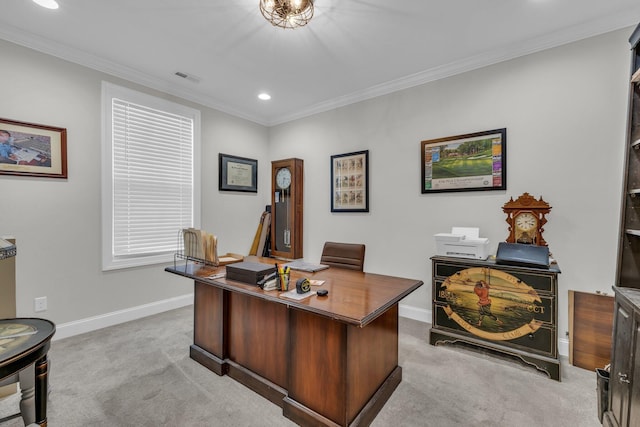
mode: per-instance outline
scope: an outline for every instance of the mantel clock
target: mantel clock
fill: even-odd
[[[551,211],[551,206],[546,202],[541,197],[537,200],[528,193],[525,192],[514,201],[512,197],[507,203],[502,206],[503,211],[507,216],[506,221],[509,225],[509,235],[506,241],[509,243],[514,243],[529,244],[543,246],[548,246],[542,235],[544,225],[548,220],[544,217]]]
[[[303,160],[295,158],[272,161],[272,190],[271,245],[271,256],[288,259],[297,259],[303,257],[302,239],[303,235]]]

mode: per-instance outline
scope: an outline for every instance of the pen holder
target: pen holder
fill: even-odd
[[[279,278],[280,286],[280,290],[284,291],[288,291],[289,289],[290,273],[286,273],[284,272],[278,274]]]

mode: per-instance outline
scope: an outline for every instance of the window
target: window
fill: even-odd
[[[199,159],[200,139],[200,111],[103,81],[102,92],[103,124],[102,158],[103,270],[113,269],[167,262],[173,260],[173,253],[177,250],[179,231],[184,227],[199,227],[200,196],[199,171],[195,159]]]

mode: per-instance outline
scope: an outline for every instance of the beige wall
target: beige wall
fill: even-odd
[[[17,274],[17,311],[19,316],[34,316],[33,305],[34,297],[48,297],[48,311],[37,314],[58,323],[57,337],[64,336],[64,326],[91,318],[97,326],[111,315],[125,319],[136,314],[127,312],[145,305],[147,313],[155,309],[148,306],[193,293],[192,282],[164,272],[162,265],[105,272],[101,272],[101,81],[105,80],[171,99],[176,99],[84,67],[0,40],[3,64],[0,68],[0,117],[21,121],[66,128],[68,135],[68,176],[67,180],[0,176],[0,234],[11,234],[18,239]],[[202,226],[220,235],[220,250],[247,253],[265,203],[258,195],[219,194],[217,187],[218,151],[258,159],[261,166],[267,164],[268,132],[265,127],[187,102],[202,111]],[[260,186],[268,181],[269,171],[260,171]]]
[[[482,236],[491,239],[491,253],[509,235],[501,205],[525,192],[544,199],[553,206],[544,235],[562,271],[559,286],[559,337],[564,338],[568,325],[568,289],[611,292],[615,271],[629,70],[629,28],[516,59],[275,127],[270,130],[270,155],[275,158],[293,155],[305,158],[305,255],[318,259],[324,239],[361,242],[367,245],[365,270],[420,278],[427,284],[402,301],[401,314],[431,320],[431,268],[429,259],[436,251],[433,234],[449,231],[452,226],[479,227]],[[507,191],[428,194],[420,194],[420,141],[493,129],[507,127]],[[366,214],[331,214],[329,194],[329,155],[365,149],[370,150],[370,212]]]
[[[420,278],[426,285],[402,301],[401,314],[430,321],[430,258],[435,252],[433,234],[447,231],[453,226],[477,226],[491,241],[492,252],[508,233],[501,207],[510,197],[526,192],[542,197],[553,206],[544,235],[560,265],[559,336],[567,329],[567,290],[609,291],[614,281],[626,116],[630,28],[595,37],[267,129],[259,125],[203,107],[202,226],[220,235],[221,252],[248,252],[263,207],[270,202],[270,161],[294,156],[305,159],[304,254],[309,261],[318,260],[324,240],[360,241],[367,245],[366,271]],[[4,66],[0,67],[0,117],[64,127],[68,130],[69,180],[56,180],[0,176],[2,231],[18,237],[17,280],[18,315],[33,316],[33,297],[48,296],[47,317],[64,326],[191,293],[191,282],[164,273],[161,266],[103,273],[100,269],[100,88],[102,79],[145,90],[116,78],[0,40]],[[420,140],[499,128],[507,127],[507,191],[431,194],[420,194]],[[370,150],[370,213],[331,214],[329,195],[329,156],[364,149]],[[217,154],[221,152],[259,159],[259,194],[221,194],[217,189]]]

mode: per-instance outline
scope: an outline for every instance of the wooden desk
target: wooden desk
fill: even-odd
[[[369,425],[401,381],[402,371],[398,364],[398,301],[422,285],[422,281],[333,268],[313,273],[291,271],[291,283],[302,277],[325,280],[322,287],[330,292],[327,297],[312,296],[300,301],[279,297],[280,291],[264,291],[257,287],[225,279],[210,279],[206,276],[222,271],[224,267],[214,269],[182,264],[165,271],[195,279],[194,322],[194,341],[190,353],[192,358],[219,375],[228,375],[281,407],[284,415],[300,425],[355,426]],[[274,259],[250,257],[249,261],[273,263]]]
[[[19,372],[35,363],[35,422],[41,426],[47,426],[47,418],[46,414],[47,400],[48,367],[47,354],[50,347],[50,341],[55,332],[55,325],[48,320],[35,318],[0,319],[0,380],[6,378]]]

